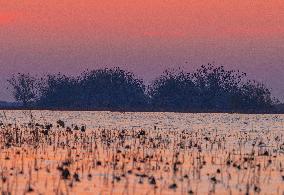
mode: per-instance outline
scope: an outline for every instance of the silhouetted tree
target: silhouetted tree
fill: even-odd
[[[52,108],[76,108],[80,107],[79,102],[79,95],[81,94],[78,94],[79,82],[77,78],[65,76],[67,75],[58,74],[56,75],[48,75],[44,78],[41,79],[39,86],[40,86],[39,91],[40,96],[37,105],[41,107]]]
[[[237,102],[238,107],[238,111],[244,110],[244,109],[251,112],[268,112],[273,110],[274,109],[274,105],[279,102],[277,100],[272,98],[270,90],[265,87],[262,83],[259,83],[255,81],[249,81],[245,83],[244,83],[239,90],[238,96],[239,97],[234,100]]]
[[[25,108],[26,107],[31,106],[31,105],[36,99],[37,95],[36,78],[28,74],[27,74],[17,73],[19,74],[13,75],[9,80],[8,78],[8,82],[12,87],[12,93],[16,101],[21,102]]]
[[[214,111],[231,111],[235,109],[232,101],[239,96],[239,89],[242,85],[245,79],[246,74],[238,71],[230,70],[229,71],[225,70],[223,66],[216,67],[211,64],[206,65],[208,66],[203,66],[195,71],[193,75],[195,84],[198,89],[199,93],[198,97],[199,101],[199,108],[203,110]]]
[[[134,110],[145,109],[145,106],[147,106],[147,98],[145,94],[145,87],[142,80],[135,78],[134,74],[123,70],[119,68],[108,69],[106,68],[83,73],[81,77],[80,88],[81,86],[81,102],[85,107],[89,107],[101,109],[127,110]]]
[[[149,88],[149,95],[151,99],[151,105],[154,110],[165,111],[186,111],[193,110],[197,109],[197,99],[198,92],[191,75],[180,70],[176,71],[166,70],[161,76],[157,78]]]

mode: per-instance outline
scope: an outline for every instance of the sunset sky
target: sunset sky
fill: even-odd
[[[60,71],[69,74],[77,74],[83,70],[104,67],[120,66],[137,74],[147,81],[151,80],[166,68],[173,67],[181,67],[187,70],[193,70],[200,65],[215,62],[215,64],[247,72],[249,77],[263,82],[273,89],[273,95],[284,101],[284,0],[278,0],[0,0],[0,100],[11,100],[10,92],[6,88],[6,79],[14,73],[19,72],[30,72],[36,74],[42,74],[46,72],[56,72]]]

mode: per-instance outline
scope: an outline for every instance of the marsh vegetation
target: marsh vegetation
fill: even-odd
[[[1,174],[0,187],[2,194],[138,194],[280,194],[284,194],[284,146],[283,115],[248,115],[226,114],[186,114],[164,113],[70,112],[34,111],[1,111],[0,135],[1,157],[0,166]]]

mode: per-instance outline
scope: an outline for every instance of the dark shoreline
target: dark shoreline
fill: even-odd
[[[22,108],[16,107],[7,107],[1,108],[0,106],[0,110],[7,111],[14,111],[12,110],[19,111],[30,111],[28,110],[35,111],[41,110],[44,111],[50,111],[67,112],[65,111],[72,112],[110,112],[127,113],[131,113],[135,112],[142,113],[162,113],[160,112],[169,113],[182,113],[187,114],[185,113],[196,114],[210,114],[208,113],[215,114],[246,114],[250,115],[252,114],[265,115],[272,114],[270,115],[277,114],[284,114],[284,111],[278,111],[260,112],[256,112],[250,111],[244,112],[240,112],[220,111],[179,111],[159,110],[137,110],[109,109],[92,109],[72,108],[28,108],[20,107]]]

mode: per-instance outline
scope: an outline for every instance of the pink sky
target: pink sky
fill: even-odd
[[[0,99],[10,100],[9,91],[5,90],[7,77],[16,72],[30,72],[40,74],[47,72],[65,72],[69,74],[75,74],[89,68],[120,66],[134,72],[149,81],[168,67],[182,67],[191,71],[202,64],[211,62],[247,72],[250,77],[266,83],[280,99],[284,100],[284,4],[283,0],[104,0],[27,0],[23,1],[13,0],[0,0],[0,90]]]

